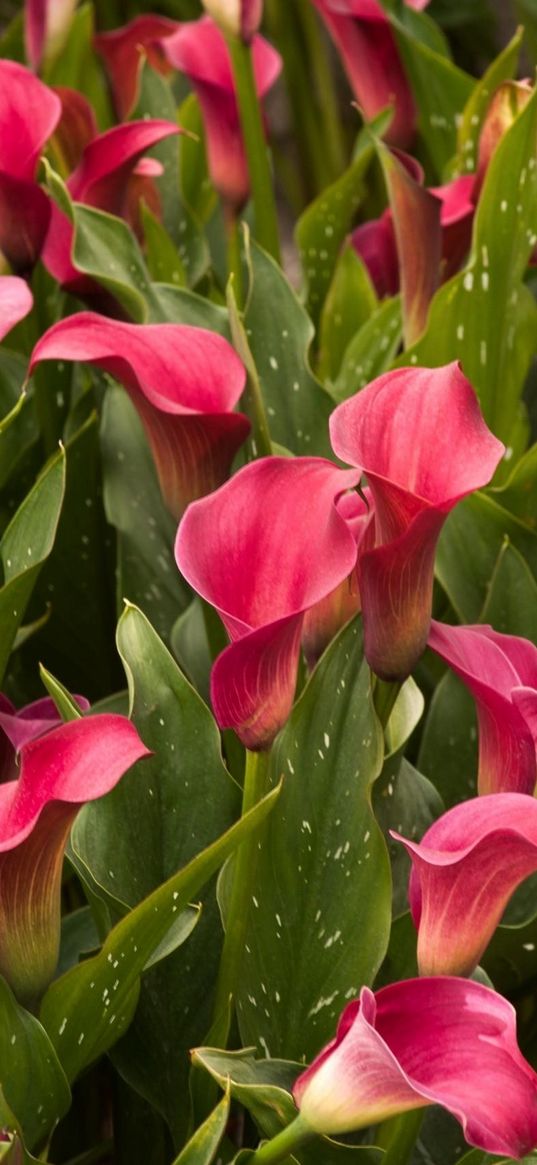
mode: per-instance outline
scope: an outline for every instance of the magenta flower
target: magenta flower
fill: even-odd
[[[20,774],[18,779],[0,785],[0,970],[20,999],[27,1004],[35,1002],[49,983],[55,971],[59,947],[61,874],[64,850],[73,821],[81,805],[108,793],[132,764],[148,753],[133,725],[124,716],[101,715],[70,722],[23,746],[20,753]]]
[[[408,675],[426,646],[430,626],[435,548],[445,517],[460,499],[489,481],[505,449],[485,425],[474,391],[457,363],[434,369],[401,368],[380,377],[334,410],[330,423],[332,445],[338,457],[358,467],[365,473],[375,505],[375,546],[358,554],[358,576],[363,612],[366,656],[375,673],[385,679],[401,679]]]
[[[0,693],[0,782],[12,778],[16,775],[15,758],[22,746],[60,725],[62,720],[54,702],[50,697],[41,698],[17,710],[6,696]],[[89,710],[89,702],[84,696],[74,696],[81,711]]]
[[[15,276],[6,276],[0,276],[0,341],[32,310],[33,302],[32,293],[24,280]]]
[[[50,201],[36,181],[38,163],[46,143],[54,131],[61,115],[61,105],[57,96],[24,67],[10,60],[0,60],[0,250],[15,270],[24,272],[33,266],[40,254],[48,228],[50,217]]]
[[[263,0],[202,0],[203,6],[208,14],[224,33],[241,38],[245,43],[249,43],[257,32],[261,22],[263,10]]]
[[[322,653],[337,633],[361,608],[356,563],[348,578],[344,579],[334,590],[305,613],[302,634],[302,646],[309,666],[313,667]],[[357,553],[359,547],[363,549],[369,536],[369,541],[374,528],[373,505],[370,491],[366,489],[362,498],[357,492],[343,494],[336,503],[339,514],[344,518],[356,541]]]
[[[208,16],[197,21],[183,24],[175,34],[160,43],[170,64],[188,77],[199,99],[204,120],[207,142],[208,164],[212,182],[226,204],[238,211],[249,197],[249,176],[241,129],[230,55],[224,35]],[[252,59],[257,93],[261,101],[276,80],[281,70],[281,57],[261,36],[254,36],[252,43]]]
[[[381,1121],[395,1114],[437,1103],[452,1113],[461,1124],[468,1143],[491,1153],[520,1158],[537,1144],[537,1077],[517,1046],[515,1013],[511,1004],[484,985],[455,978],[403,980],[373,993],[364,986],[359,999],[348,1004],[341,1017],[336,1037],[297,1080],[293,1092],[303,1122],[319,1133],[345,1133]]]
[[[146,120],[115,127],[90,141],[84,150],[80,163],[66,183],[72,200],[126,218],[130,218],[129,184],[146,151],[166,137],[179,132],[178,127],[171,122],[155,120]],[[50,225],[42,255],[45,266],[62,287],[76,294],[87,295],[95,291],[95,283],[77,271],[70,258],[73,239],[73,226],[56,204],[52,204]]]
[[[537,779],[537,649],[529,640],[499,633],[489,626],[450,626],[432,621],[428,644],[448,665],[470,690],[476,702],[479,730],[479,758],[478,789],[481,794],[509,792],[533,793]]]
[[[25,0],[24,9],[25,25],[24,29],[26,58],[34,71],[38,71],[42,65],[52,62],[60,53],[68,36],[76,5],[76,0]]]
[[[382,6],[377,0],[312,0],[322,17],[339,53],[357,102],[369,121],[389,105],[394,105],[394,115],[385,136],[387,142],[404,148],[411,143],[415,133],[416,115],[414,99],[404,71],[390,23]]]
[[[475,204],[473,198],[475,176],[462,176],[440,187],[430,188],[428,192],[440,200],[441,253],[440,268],[435,270],[431,288],[440,280],[445,281],[459,269],[470,247]],[[378,296],[395,295],[399,291],[401,262],[398,253],[396,237],[391,209],[387,209],[378,219],[363,224],[356,228],[351,237],[352,245],[366,266]],[[422,229],[418,207],[413,235]]]
[[[267,749],[289,715],[293,703],[304,613],[332,592],[352,572],[356,559],[356,538],[335,504],[342,493],[357,484],[359,473],[343,470],[323,459],[269,457],[247,465],[218,491],[189,507],[180,525],[176,543],[176,559],[180,570],[197,592],[216,608],[232,641],[216,661],[211,676],[212,702],[220,727],[233,727],[248,749]]]
[[[42,360],[67,360],[88,362],[111,374],[125,386],[141,417],[153,454],[163,496],[170,511],[178,518],[189,501],[212,490],[226,478],[235,454],[248,435],[249,425],[247,418],[232,411],[245,386],[245,372],[242,364],[229,343],[217,334],[201,328],[175,324],[139,325],[110,320],[94,313],[83,312],[58,322],[39,340],[31,356],[30,371]]]
[[[406,847],[413,864],[409,886],[409,897],[412,917],[418,932],[418,963],[421,974],[471,974],[492,936],[506,905],[517,886],[530,874],[537,870],[537,800],[521,793],[498,793],[465,802],[444,813],[428,830],[419,844],[397,835],[392,835]]]
[[[154,14],[142,14],[123,27],[97,35],[94,40],[96,50],[103,58],[110,81],[115,109],[119,120],[123,121],[128,118],[137,102],[138,96],[140,71],[145,58],[157,72],[166,75],[172,70],[158,42],[174,33],[180,26],[173,20]]]

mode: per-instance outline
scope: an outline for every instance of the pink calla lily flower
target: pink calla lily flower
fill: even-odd
[[[95,313],[83,312],[58,322],[39,340],[31,356],[30,371],[42,360],[67,360],[88,362],[111,374],[125,386],[139,413],[152,449],[163,496],[170,511],[178,518],[190,501],[208,492],[225,480],[236,452],[248,435],[250,425],[246,417],[233,411],[245,385],[245,369],[230,344],[217,334],[201,328],[175,324],[139,325],[110,320]]]
[[[491,627],[482,625],[450,626],[432,621],[428,644],[448,665],[470,690],[476,702],[479,728],[479,757],[478,790],[480,794],[507,792],[533,793],[537,779],[537,648],[527,639],[498,633]]]
[[[360,468],[366,476],[375,505],[375,547],[358,553],[358,578],[363,612],[366,656],[374,672],[386,680],[403,679],[409,674],[425,648],[430,628],[435,548],[445,518],[458,501],[490,480],[505,448],[486,427],[474,391],[457,363],[437,368],[401,368],[385,374],[336,408],[330,420],[331,443],[338,457]]]
[[[32,310],[33,302],[33,295],[24,280],[15,276],[0,276],[0,341]]]
[[[54,702],[50,697],[43,697],[17,710],[6,696],[0,692],[0,777],[0,782],[14,778],[16,774],[15,758],[22,746],[60,725],[62,720]],[[89,711],[90,703],[84,696],[74,696],[81,711]]]
[[[205,124],[209,170],[212,182],[226,204],[237,212],[248,199],[250,184],[241,128],[230,55],[224,35],[209,16],[197,21],[183,24],[177,32],[160,43],[170,64],[188,77],[199,99]],[[257,93],[261,101],[275,82],[281,70],[281,58],[275,49],[259,35],[252,40],[252,60]]]
[[[122,217],[129,217],[129,183],[146,151],[168,136],[179,133],[178,125],[162,120],[146,120],[115,127],[90,141],[84,150],[81,161],[66,183],[72,200]],[[45,266],[62,287],[76,294],[91,294],[96,285],[77,271],[70,258],[73,239],[73,226],[57,205],[53,203],[49,228],[42,256]]]
[[[241,38],[246,43],[250,43],[253,37],[258,31],[261,22],[263,11],[263,0],[202,0],[203,6],[208,14],[221,29],[226,34]]]
[[[150,13],[138,16],[123,27],[99,34],[94,39],[95,48],[104,61],[110,81],[115,109],[119,120],[123,121],[129,117],[138,100],[140,70],[144,59],[158,72],[165,75],[172,71],[172,67],[167,60],[160,46],[160,41],[176,32],[181,27],[178,23],[160,15]]]
[[[133,725],[124,716],[100,715],[69,722],[22,746],[19,778],[0,785],[0,970],[20,1000],[26,1003],[34,1003],[53,977],[59,946],[61,876],[64,850],[73,821],[81,805],[108,793],[135,761],[149,754]]]
[[[491,1153],[520,1158],[537,1144],[537,1075],[523,1057],[517,1045],[515,1012],[511,1004],[486,986],[454,977],[400,981],[374,993],[364,986],[359,999],[350,1003],[342,1013],[336,1037],[297,1080],[293,1092],[302,1122],[316,1132],[329,1134],[350,1132],[403,1112],[432,1104],[444,1106],[461,1124],[468,1143]]]
[[[409,897],[412,916],[418,932],[418,963],[421,974],[471,974],[492,936],[506,905],[517,886],[537,868],[537,800],[521,793],[498,793],[464,802],[444,813],[428,830],[419,844],[392,833],[406,847],[413,864],[409,886]]]
[[[49,64],[59,55],[66,41],[75,11],[77,0],[25,0],[24,8],[25,28],[25,42],[26,58],[34,71],[38,71],[42,64]]]
[[[13,61],[3,59],[0,63],[0,249],[15,271],[25,272],[34,265],[41,251],[50,221],[50,201],[36,181],[38,163],[46,143],[53,133],[62,113],[60,99],[27,69]]]
[[[312,0],[323,19],[339,53],[357,102],[369,122],[389,105],[394,105],[393,119],[384,136],[389,143],[404,148],[410,145],[415,134],[416,112],[413,96],[402,65],[394,35],[383,7],[377,0]]]
[[[176,559],[180,570],[197,592],[217,610],[232,641],[213,665],[210,696],[220,727],[233,727],[247,748],[257,750],[267,749],[290,713],[294,696],[304,614],[350,576],[356,560],[356,539],[335,505],[340,495],[357,484],[360,475],[353,471],[343,471],[324,459],[269,457],[244,467],[221,489],[189,507],[179,527],[176,544]]]

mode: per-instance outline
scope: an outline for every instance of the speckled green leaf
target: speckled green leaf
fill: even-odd
[[[338,402],[345,400],[378,376],[387,371],[395,357],[401,343],[402,331],[401,300],[399,296],[386,299],[363,325],[347,346],[337,378],[330,387],[333,395]]]
[[[392,871],[392,911],[395,918],[408,910],[408,881],[411,863],[404,847],[390,837],[389,830],[395,830],[411,840],[418,841],[429,827],[441,814],[444,808],[442,800],[434,785],[403,757],[395,772],[384,773],[375,784],[373,792],[373,804],[377,820],[383,831],[389,851]]]
[[[537,305],[522,279],[531,250],[536,243],[537,165],[537,90],[496,149],[489,167],[475,217],[472,251],[466,268],[437,291],[431,305],[427,329],[420,341],[398,361],[402,364],[414,363],[434,367],[460,358],[465,372],[477,391],[485,418],[495,433],[509,445],[519,410],[521,394],[534,346],[537,323]]]
[[[249,344],[260,381],[272,439],[296,454],[333,456],[328,437],[328,419],[334,402],[311,373],[308,360],[308,351],[313,335],[313,325],[279,267],[253,240],[250,255],[251,280],[244,320]]]
[[[321,378],[333,380],[337,377],[345,351],[353,338],[378,308],[378,300],[365,266],[351,245],[346,245],[340,255],[321,315],[319,348],[318,373]]]
[[[229,1115],[230,1103],[230,1091],[228,1086],[222,1099],[215,1109],[197,1130],[172,1165],[209,1165],[213,1162],[226,1129]]]
[[[370,808],[371,785],[380,772],[382,761],[382,735],[372,707],[369,670],[362,657],[360,622],[355,620],[343,631],[325,653],[273,749],[271,768],[273,779],[286,775],[281,801],[267,830],[253,880],[248,934],[237,1004],[242,1042],[252,1043],[272,1056],[309,1059],[333,1034],[336,1019],[346,1002],[374,978],[387,945],[390,921],[391,891],[387,850]]]
[[[0,1099],[0,1126],[4,1124],[3,1099],[7,1102],[23,1132],[25,1142],[30,1149],[47,1136],[69,1107],[71,1097],[67,1080],[49,1038],[37,1019],[18,1004],[6,982],[0,976],[0,1052],[2,1095]]]
[[[69,971],[49,987],[42,1001],[40,1018],[54,1046],[67,1078],[71,1080],[88,1064],[113,1045],[131,1021],[136,1003],[140,975],[148,959],[167,933],[170,926],[245,836],[259,826],[273,807],[280,790],[276,789],[220,838],[154,891],[120,921],[109,934],[100,953]]]
[[[0,589],[0,680],[4,673],[17,631],[20,626],[40,571],[54,545],[65,489],[65,452],[62,447],[49,462],[11,521],[4,533],[0,544],[0,556],[4,577],[4,584]]]
[[[519,29],[502,51],[492,62],[474,88],[468,100],[460,121],[457,136],[457,150],[456,167],[459,172],[472,172],[476,169],[479,137],[490,101],[495,91],[501,83],[516,76],[518,61],[524,30]]]

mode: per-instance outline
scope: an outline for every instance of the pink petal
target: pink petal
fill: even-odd
[[[366,267],[379,298],[396,295],[399,290],[399,264],[391,211],[387,210],[379,219],[359,225],[351,235],[352,245]]]
[[[537,649],[526,641],[494,632],[492,628],[477,626],[453,627],[432,621],[428,644],[448,665],[470,690],[476,702],[479,725],[479,762],[478,787],[480,794],[503,792],[533,793],[537,779],[536,743],[537,739],[537,691],[523,686],[529,670],[532,681],[537,682]],[[527,675],[521,676],[514,665],[518,660]]]
[[[0,170],[16,178],[31,182],[35,179],[37,163],[46,143],[54,131],[61,115],[61,104],[56,94],[39,80],[26,68],[10,60],[0,60]]]
[[[38,71],[42,65],[58,54],[66,38],[73,17],[76,0],[25,0],[25,48],[26,56],[33,70]]]
[[[0,726],[17,753],[22,746],[61,724],[62,720],[54,702],[50,697],[44,697],[16,711],[3,696],[0,705]],[[73,697],[82,711],[88,711],[90,706],[87,698],[80,696]]]
[[[465,802],[448,811],[432,825],[418,845],[393,833],[407,848],[413,864],[409,890],[412,917],[418,930],[418,957],[420,972],[424,974],[470,974],[478,962],[489,941],[514,890],[531,873],[537,869],[537,802],[531,797],[517,793],[498,793]]]
[[[0,342],[11,329],[31,311],[33,304],[33,298],[30,290],[24,280],[14,276],[0,276]]]
[[[376,546],[359,554],[358,573],[364,619],[366,656],[376,673],[386,679],[405,678],[424,649],[429,634],[435,546],[445,516],[461,498],[489,481],[505,447],[486,429],[474,391],[456,363],[437,369],[400,369],[387,373],[335,409],[330,421],[331,443],[338,456],[363,470],[367,477],[375,507]]]
[[[356,544],[353,533],[336,508],[337,497],[357,483],[359,474],[342,470],[320,458],[264,458],[245,467],[218,491],[189,507],[179,527],[175,553],[179,569],[200,595],[217,608],[233,643],[218,659],[213,670],[212,691],[216,714],[223,727],[231,723],[249,748],[266,748],[287,717],[294,694],[303,613],[328,594],[351,573],[356,557]]]
[[[179,25],[175,22],[164,17],[153,14],[147,14],[137,17],[121,28],[97,35],[94,40],[95,48],[104,60],[111,84],[114,103],[119,120],[123,121],[129,116],[136,103],[138,96],[139,73],[142,62],[146,57],[153,68],[164,74],[170,71],[170,67],[157,42],[169,36],[178,29]]]
[[[177,516],[192,499],[212,490],[226,478],[236,451],[248,435],[249,423],[245,417],[232,411],[244,388],[246,371],[227,340],[207,330],[183,325],[138,325],[109,320],[96,314],[87,312],[72,316],[51,328],[38,342],[32,354],[30,369],[44,359],[83,361],[93,364],[114,376],[124,384],[141,416],[152,448],[163,494],[171,511]]]
[[[335,1040],[327,1046],[295,1084],[294,1095],[302,1116],[316,1131],[330,1133],[353,1131],[401,1111],[438,1102],[460,1120],[468,1142],[489,1152],[521,1156],[534,1145],[537,1135],[537,1077],[516,1046],[516,1016],[510,1004],[485,986],[455,978],[409,980],[386,987],[374,995],[364,987],[359,1000],[349,1004],[342,1015]]]
[[[480,135],[478,157],[477,172],[475,176],[474,200],[477,201],[492,157],[500,141],[529,100],[532,93],[532,84],[528,81],[505,81],[498,87],[491,100]]]
[[[55,143],[59,148],[68,171],[72,172],[80,163],[84,150],[91,140],[98,135],[98,128],[94,110],[85,96],[78,91],[65,87],[55,87],[54,91],[61,100],[62,108],[61,118],[55,132]]]
[[[383,150],[383,166],[386,177],[392,213],[399,265],[405,337],[407,346],[414,342],[425,329],[430,301],[438,285],[442,242],[440,220],[441,202],[422,186],[409,171],[405,160],[388,150]]]
[[[446,185],[431,188],[431,193],[441,200],[442,254],[442,281],[445,281],[458,271],[470,248],[475,210],[475,175],[461,176]]]
[[[162,48],[170,64],[188,77],[196,92],[202,108],[207,138],[208,164],[213,183],[224,199],[239,207],[247,200],[249,192],[249,180],[229,51],[223,34],[208,16],[197,21],[184,24],[175,34],[162,42]],[[252,43],[252,60],[258,97],[262,99],[275,82],[281,70],[281,58],[274,48],[260,36],[255,36]]]
[[[410,144],[414,136],[416,116],[414,100],[400,60],[395,38],[383,9],[375,0],[312,0],[322,16],[335,43],[357,101],[369,121],[389,105],[394,105],[394,115],[384,138],[390,143],[404,148]]]
[[[22,274],[29,273],[42,252],[51,218],[51,202],[45,193],[37,184],[21,180],[6,173],[0,171],[0,251],[4,254],[13,270]]]

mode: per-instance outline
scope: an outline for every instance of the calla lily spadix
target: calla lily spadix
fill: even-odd
[[[356,542],[353,532],[336,506],[339,497],[358,483],[358,472],[342,470],[324,459],[268,457],[247,465],[219,490],[189,507],[180,525],[176,543],[176,559],[181,572],[199,594],[216,608],[232,641],[212,666],[211,699],[220,727],[233,727],[247,748],[259,751],[268,748],[288,717],[293,703],[304,614],[350,576],[356,561]]]
[[[479,756],[478,793],[513,792],[533,794],[537,779],[537,649],[533,643],[520,637],[502,634],[485,625],[452,626],[432,621],[428,644],[448,665],[471,692],[475,699],[479,726]]]
[[[473,799],[458,805],[441,816],[425,834],[419,844],[393,833],[394,837],[404,844],[412,861],[409,896],[412,918],[418,930],[418,964],[422,974],[471,974],[492,936],[506,905],[517,886],[537,868],[537,800],[521,793],[498,793]]]
[[[81,805],[108,793],[136,761],[149,754],[134,727],[125,717],[106,714],[73,721],[21,746],[19,779],[0,784],[0,970],[22,1003],[34,1004],[54,975],[59,946],[61,877],[64,851],[72,824]]]
[[[50,200],[37,183],[36,177],[39,159],[61,116],[61,104],[58,96],[27,69],[13,61],[0,60],[0,248],[14,270],[23,273],[33,267],[40,254],[50,221]]]
[[[183,24],[176,33],[161,42],[163,51],[170,64],[188,77],[199,99],[206,131],[208,163],[211,180],[225,203],[236,211],[248,200],[250,185],[230,54],[224,35],[210,17],[203,17],[199,20]],[[252,42],[252,62],[257,93],[260,102],[275,82],[281,70],[281,59],[279,54],[263,37],[255,36]]]
[[[337,1034],[296,1082],[293,1091],[303,1127],[319,1133],[336,1134],[360,1129],[399,1113],[433,1104],[444,1106],[462,1125],[467,1142],[490,1153],[521,1157],[537,1144],[537,1075],[523,1057],[517,1045],[515,1009],[505,999],[481,984],[456,978],[444,977],[397,982],[374,993],[364,986],[359,999],[347,1005],[340,1019]]]
[[[374,672],[385,680],[406,679],[425,648],[430,628],[435,549],[443,523],[457,502],[489,481],[505,449],[484,423],[474,390],[456,362],[440,368],[403,368],[388,372],[336,408],[330,420],[331,443],[339,458],[357,466],[366,476],[375,507],[375,547],[359,550],[357,567],[364,623],[365,654]]]
[[[178,518],[190,501],[208,492],[225,480],[236,452],[248,434],[250,425],[246,417],[232,411],[245,386],[245,371],[239,358],[226,340],[211,331],[186,325],[165,324],[141,325],[109,320],[95,313],[83,312],[61,321],[44,334],[31,355],[30,372],[41,360],[67,360],[88,362],[109,373],[124,385],[140,415],[152,450],[163,496],[172,514]]]

